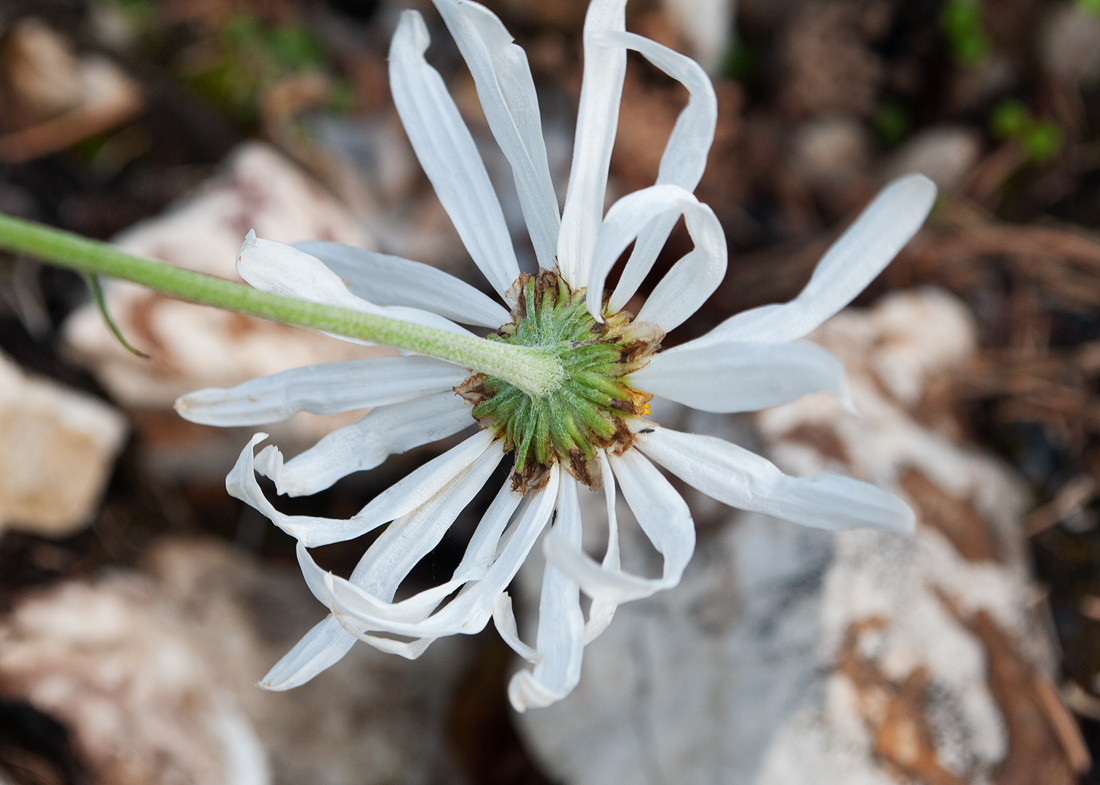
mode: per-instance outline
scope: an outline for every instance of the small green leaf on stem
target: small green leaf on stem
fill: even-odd
[[[84,274],[84,278],[92,295],[94,301],[105,323],[114,336],[125,349],[132,354],[143,359],[152,359],[149,355],[141,351],[128,342],[108,311],[99,276],[92,274]]]

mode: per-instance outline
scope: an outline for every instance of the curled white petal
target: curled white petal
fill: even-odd
[[[577,583],[552,564],[546,563],[539,609],[539,619],[535,649],[538,659],[533,671],[521,670],[512,677],[507,690],[511,704],[519,713],[531,708],[547,706],[562,699],[574,689],[580,678],[585,623]],[[581,519],[575,478],[563,472],[558,493],[557,516],[551,531],[567,543],[579,548],[581,543]]]
[[[520,204],[540,266],[545,269],[553,269],[560,222],[557,199],[550,173],[541,124],[538,100],[526,55],[496,16],[480,4],[463,0],[434,0],[471,72],[486,119],[500,147],[511,166]]]
[[[414,151],[470,255],[502,298],[520,273],[501,207],[472,137],[437,71],[426,63],[423,55],[429,43],[429,36],[422,18],[417,11],[403,11],[389,51],[390,81],[394,102]]]
[[[595,42],[611,46],[620,46],[639,52],[655,66],[683,85],[689,93],[689,101],[678,117],[662,156],[656,184],[673,184],[693,192],[702,177],[717,123],[717,101],[713,86],[705,71],[693,60],[647,38],[624,32],[606,32],[594,38]],[[650,270],[676,222],[678,216],[667,214],[654,220],[639,235],[630,258],[608,302],[608,312],[614,313],[622,309],[634,294]]]
[[[913,174],[897,179],[883,190],[829,249],[818,264],[808,284],[795,299],[785,304],[764,306],[735,315],[699,340],[770,342],[790,341],[806,335],[844,307],[875,279],[919,229],[934,204],[937,187],[923,175]]]
[[[404,452],[414,447],[444,438],[473,425],[469,405],[451,391],[401,403],[374,408],[356,423],[332,431],[313,446],[284,464],[281,453],[274,449],[264,449],[256,458],[256,468],[259,473],[274,481],[278,493],[294,497],[312,494],[330,487],[336,481],[354,472],[369,470],[381,464],[389,455]]]
[[[748,412],[784,404],[811,393],[828,392],[846,402],[850,401],[844,367],[840,362],[820,346],[804,341],[785,343],[742,343],[721,341],[697,345],[691,342],[657,354],[645,367],[631,375],[630,384],[638,389],[705,411],[718,412]]]
[[[481,630],[493,615],[499,597],[514,577],[550,517],[555,502],[558,484],[558,473],[554,468],[546,488],[524,499],[515,520],[497,544],[497,551],[490,565],[479,577],[460,568],[448,583],[428,589],[399,602],[392,602],[390,587],[370,580],[361,563],[348,581],[319,569],[304,548],[299,548],[299,557],[311,589],[320,601],[331,609],[345,629],[357,636],[377,632],[414,638],[427,639],[456,634],[473,634]],[[489,528],[499,530],[501,519],[506,523],[520,503],[518,496],[501,503],[502,495],[498,495],[497,500],[481,522]],[[434,609],[461,585],[459,593],[438,611]]]
[[[510,594],[503,592],[497,596],[494,603],[492,616],[495,628],[503,641],[519,656],[533,664],[537,663],[539,659],[537,652],[531,647],[524,643],[519,636]]]
[[[599,454],[601,474],[608,522],[608,544],[601,565],[605,570],[618,571],[621,566],[619,537],[617,515],[617,489],[615,479],[606,452],[601,450]],[[585,625],[584,642],[586,646],[605,631],[610,624],[619,604],[609,599],[593,597],[589,611],[589,617]]]
[[[648,457],[702,492],[733,507],[767,514],[810,527],[831,530],[874,528],[906,534],[912,534],[915,523],[913,511],[898,498],[876,486],[838,475],[788,476],[764,458],[730,443],[713,437],[681,433],[643,422],[636,431],[638,448]]]
[[[486,462],[498,462],[503,455],[501,447],[488,431],[480,431],[457,446],[420,467],[374,499],[356,515],[349,519],[335,519],[311,516],[289,516],[278,511],[265,496],[255,477],[254,445],[268,437],[262,433],[254,436],[227,477],[226,486],[230,495],[245,502],[270,519],[274,524],[309,547],[353,539],[414,510],[428,501],[451,482],[476,468],[481,472]]]
[[[285,691],[304,684],[337,662],[350,651],[356,639],[344,630],[333,616],[329,615],[310,630],[263,678],[258,685],[265,689],[275,691]]]
[[[609,46],[597,40],[607,32],[625,31],[625,0],[592,0],[588,7],[584,28],[584,67],[573,155],[557,250],[560,273],[571,287],[578,289],[587,284],[592,257],[603,213],[612,147],[615,139],[626,66],[626,50],[620,46]]]
[[[281,421],[300,411],[323,415],[396,403],[450,390],[470,375],[468,370],[444,361],[425,357],[386,357],[327,363],[297,368],[244,382],[232,388],[207,388],[180,397],[175,404],[176,411],[185,419],[202,424],[224,426],[255,425]]]
[[[381,313],[381,308],[351,293],[343,280],[316,258],[290,245],[257,237],[254,231],[249,231],[238,253],[236,268],[241,277],[252,287],[272,294],[373,313]]]
[[[724,232],[717,218],[709,207],[699,202],[690,192],[676,185],[657,185],[628,194],[611,207],[599,231],[588,282],[587,303],[589,311],[600,321],[604,286],[609,272],[628,245],[653,221],[667,215],[683,216],[695,248],[676,263],[656,287],[637,316],[637,320],[655,323],[667,332],[679,325],[698,309],[720,284],[726,270],[727,254]]]
[[[599,565],[581,550],[565,541],[563,537],[553,532],[543,541],[548,560],[577,582],[585,593],[594,598],[619,603],[637,599],[677,585],[694,549],[695,540],[694,525],[687,505],[671,485],[652,464],[635,451],[628,451],[620,456],[610,456],[610,463],[625,497],[644,532],[664,559],[662,578],[648,579]]]
[[[345,282],[319,259],[290,245],[257,238],[250,230],[238,254],[237,269],[242,278],[254,288],[265,292],[387,317],[467,335],[471,333],[444,317],[430,311],[402,306],[379,306],[352,293]],[[341,340],[369,345],[371,342],[339,335],[329,334]]]
[[[510,321],[509,312],[492,299],[462,280],[432,266],[343,244],[320,241],[305,241],[294,244],[295,248],[317,258],[341,278],[353,294],[376,304],[406,306],[426,310],[461,323],[496,328]]]

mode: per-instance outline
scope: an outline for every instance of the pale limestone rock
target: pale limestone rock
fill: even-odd
[[[121,404],[138,408],[167,410],[179,395],[207,386],[227,387],[252,378],[307,364],[375,355],[389,350],[357,345],[309,332],[213,309],[182,303],[127,283],[108,282],[105,293],[110,313],[130,342],[153,357],[147,361],[129,354],[110,334],[93,304],[76,312],[66,324],[66,340],[79,361],[88,366]],[[266,145],[248,142],[231,155],[222,172],[163,216],[139,224],[116,237],[116,245],[128,252],[165,261],[185,268],[239,281],[235,269],[236,253],[250,228],[260,237],[283,242],[318,239],[369,247],[370,241],[346,210],[292,163]]]
[[[859,176],[868,166],[871,156],[871,138],[863,123],[853,117],[841,116],[832,116],[813,119],[800,125],[792,141],[793,166],[812,184],[825,187],[841,185]]]
[[[37,17],[26,17],[18,22],[6,35],[0,58],[0,79],[18,106],[25,110],[24,122],[31,123],[0,134],[0,162],[10,164],[21,163],[56,152],[132,119],[145,107],[145,99],[140,85],[108,58],[95,54],[77,56],[69,41]]]
[[[1057,79],[1067,82],[1080,82],[1092,85],[1100,80],[1100,18],[1084,8],[1083,4],[1066,2],[1056,6],[1050,13],[1041,32],[1039,47],[1039,52],[1044,70]]]
[[[662,0],[661,4],[665,13],[670,19],[680,34],[691,46],[690,55],[704,66],[709,73],[716,74],[721,70],[722,60],[731,43],[736,5],[735,0]]]
[[[948,126],[942,126],[922,131],[904,144],[893,156],[884,169],[883,180],[892,180],[903,175],[914,172],[923,174],[933,180],[941,191],[951,191],[960,185],[979,159],[982,149],[980,134],[969,128]]]
[[[536,756],[557,780],[572,785],[655,783],[746,785],[861,785],[989,783],[1011,770],[1016,782],[1073,783],[1083,755],[1052,684],[1053,662],[1046,632],[1033,613],[1038,594],[1028,579],[1020,523],[1027,502],[1021,481],[995,459],[963,447],[926,425],[932,381],[974,352],[976,335],[966,308],[946,294],[930,290],[893,295],[868,312],[843,312],[812,336],[845,361],[861,418],[846,413],[837,400],[815,395],[756,416],[757,448],[791,474],[840,472],[877,482],[904,496],[918,512],[918,531],[913,539],[870,531],[830,534],[756,515],[738,514],[689,494],[700,535],[695,557],[678,589],[621,607],[607,632],[587,648],[580,687],[560,705],[520,716],[519,725]],[[666,423],[690,431],[713,433],[745,443],[753,438],[734,418],[668,409]],[[623,550],[650,556],[636,532]],[[533,603],[532,577],[529,573],[519,584],[520,595]]]
[[[218,542],[162,541],[147,558],[146,572],[117,574],[91,582],[72,581],[23,600],[0,624],[0,700],[25,702],[66,726],[80,762],[96,781],[116,785],[303,785],[383,785],[454,782],[445,753],[445,713],[455,681],[468,662],[469,641],[440,641],[415,663],[357,645],[343,661],[300,688],[284,693],[264,692],[256,682],[324,613],[297,573],[258,564],[250,556]]]
[[[0,355],[0,529],[18,529],[52,537],[64,536],[79,530],[91,517],[127,432],[126,420],[116,409],[88,395],[71,390],[49,380],[30,377]]]

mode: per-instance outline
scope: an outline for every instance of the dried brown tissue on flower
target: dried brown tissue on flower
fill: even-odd
[[[521,274],[508,294],[516,302],[511,312],[512,320],[490,336],[503,342],[542,348],[558,356],[567,370],[560,389],[536,399],[504,381],[476,372],[453,389],[473,406],[473,416],[481,428],[493,431],[503,442],[505,451],[516,454],[511,490],[522,493],[540,490],[549,480],[551,466],[559,462],[574,478],[595,491],[603,486],[599,450],[621,454],[632,447],[636,438],[625,420],[630,417],[649,414],[649,403],[654,395],[629,387],[624,378],[644,366],[659,349],[665,334],[656,324],[635,321],[631,313],[623,309],[599,322],[586,310],[586,288],[573,290],[557,271],[542,270],[535,275]]]

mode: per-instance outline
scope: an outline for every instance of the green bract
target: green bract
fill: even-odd
[[[653,396],[630,388],[623,379],[646,364],[659,347],[664,334],[656,325],[634,322],[631,313],[622,310],[600,323],[586,310],[584,289],[573,290],[556,272],[542,271],[536,276],[522,275],[512,289],[517,298],[512,321],[489,338],[540,350],[557,358],[565,370],[559,388],[536,397],[501,379],[478,373],[466,380],[456,391],[476,406],[473,413],[482,428],[492,430],[505,441],[505,450],[515,450],[514,490],[538,488],[545,482],[549,468],[558,461],[575,477],[593,488],[601,485],[598,457],[599,449],[626,449],[634,438],[624,421],[629,416],[648,414],[648,402]]]

